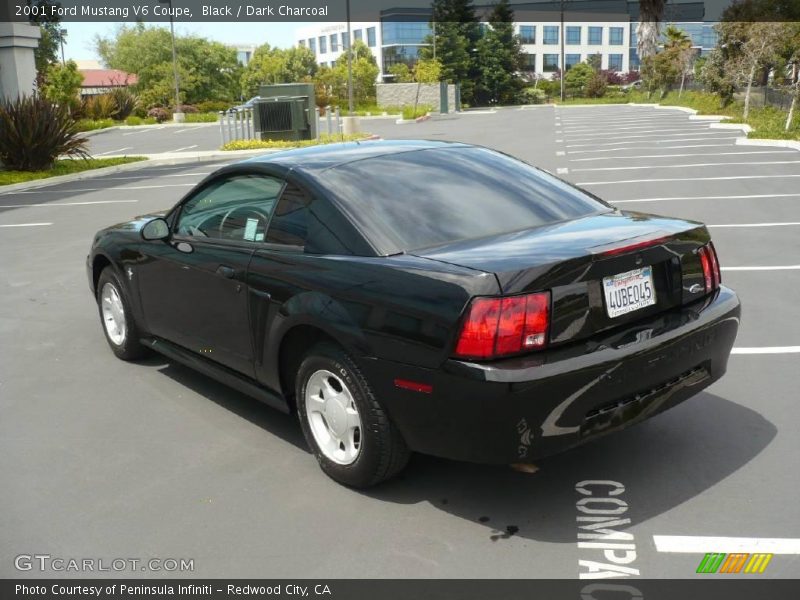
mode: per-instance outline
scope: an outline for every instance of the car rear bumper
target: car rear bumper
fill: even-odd
[[[695,395],[723,375],[739,328],[740,302],[733,291],[723,286],[708,299],[585,341],[531,355],[489,363],[473,363],[449,359],[439,371],[378,359],[363,360],[363,367],[377,394],[412,450],[454,459],[488,463],[524,462],[554,454],[647,419]],[[433,385],[430,393],[396,388],[394,381],[399,378]]]

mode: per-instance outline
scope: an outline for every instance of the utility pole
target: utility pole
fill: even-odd
[[[564,9],[566,0],[560,0],[560,76],[560,98],[563,103],[565,96],[565,28],[564,26],[565,22]]]
[[[168,4],[169,8],[169,14],[171,35],[172,47],[172,57],[174,74],[175,92],[175,110],[173,113],[173,120],[176,122],[184,122],[184,115],[180,108],[179,85],[179,78],[176,47],[172,4],[172,0],[159,0],[159,4]]]
[[[64,43],[64,39],[67,33],[66,29],[61,28],[59,31],[59,35],[61,51],[62,65],[65,65],[65,56]]]
[[[347,62],[348,72],[348,114],[352,117],[354,110],[353,81],[352,67],[353,51],[353,43],[351,35],[351,25],[350,0],[347,0],[346,5],[347,32],[348,46],[348,58]]]

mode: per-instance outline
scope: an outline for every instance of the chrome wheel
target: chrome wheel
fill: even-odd
[[[120,346],[125,342],[127,331],[126,321],[124,307],[119,292],[113,284],[109,283],[105,283],[102,287],[100,297],[101,309],[105,330],[109,338],[116,346]]]
[[[305,390],[304,403],[307,420],[316,443],[324,455],[333,462],[343,465],[352,464],[358,458],[361,448],[361,419],[352,394],[340,377],[327,370],[317,370],[309,378]]]

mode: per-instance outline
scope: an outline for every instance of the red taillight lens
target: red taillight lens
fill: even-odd
[[[699,248],[698,253],[700,260],[704,278],[705,291],[708,293],[719,288],[721,281],[720,269],[717,255],[713,243],[709,243]]]
[[[484,359],[519,353],[527,350],[545,347],[549,316],[550,292],[500,298],[475,298],[470,306],[456,345],[455,353],[457,357]]]

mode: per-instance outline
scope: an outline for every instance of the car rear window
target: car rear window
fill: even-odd
[[[608,206],[540,170],[503,154],[483,148],[464,147],[397,153],[348,163],[328,170],[322,176],[327,187],[336,198],[340,207],[381,255],[386,255],[439,245],[459,240],[479,238],[543,225],[608,210]]]

